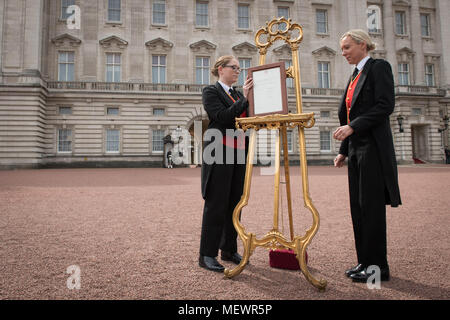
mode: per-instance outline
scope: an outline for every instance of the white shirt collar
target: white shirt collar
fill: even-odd
[[[363,68],[366,62],[370,59],[370,55],[368,55],[360,61],[356,67],[357,67],[358,71],[361,71]]]
[[[230,87],[219,80],[220,81],[218,81],[223,88],[226,93],[229,93],[229,89],[232,87]]]

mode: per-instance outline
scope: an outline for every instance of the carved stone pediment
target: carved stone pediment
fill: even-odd
[[[200,41],[190,44],[189,47],[195,52],[202,52],[209,53],[213,52],[216,48],[217,46],[214,44],[206,40],[200,40]]]
[[[128,44],[128,42],[118,37],[113,35],[114,36],[110,36],[99,41],[100,45],[104,48],[111,48],[115,46],[116,46],[121,49],[124,49]]]
[[[284,44],[278,47],[273,50],[274,54],[278,56],[290,56],[292,54],[292,50],[290,46],[288,44]]]
[[[387,54],[386,50],[374,50],[370,52],[372,57],[375,59],[385,59],[386,57],[386,52]]]
[[[410,4],[411,6],[410,1],[404,0],[394,0],[392,4],[394,5],[401,6],[408,6],[409,8]]]
[[[173,43],[164,39],[160,37],[159,37],[152,40],[146,42],[145,45],[148,48],[154,50],[158,49],[163,50],[169,50],[173,47]]]
[[[396,54],[398,58],[399,61],[406,61],[410,60],[414,57],[415,53],[414,51],[407,47],[403,47],[402,49],[397,50]]]
[[[245,42],[241,43],[232,47],[232,50],[238,54],[247,54],[251,55],[255,54],[258,50],[256,46],[251,44],[248,42]]]
[[[55,37],[50,41],[57,47],[67,46],[76,47],[80,45],[81,44],[81,40],[69,34],[66,33]]]
[[[324,46],[320,48],[313,51],[312,54],[317,57],[325,56],[330,58],[334,58],[332,57],[336,56],[336,51],[332,49],[327,46]]]

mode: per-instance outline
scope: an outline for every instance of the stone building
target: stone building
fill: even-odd
[[[391,120],[398,160],[405,163],[412,162],[414,158],[429,162],[444,162],[444,149],[449,142],[448,117],[450,101],[450,33],[444,26],[450,15],[450,0],[131,0],[0,0],[0,167],[33,167],[63,165],[163,165],[166,149],[175,147],[174,159],[185,164],[199,162],[201,141],[189,138],[194,131],[204,130],[208,120],[201,103],[201,88],[215,81],[209,70],[219,56],[233,53],[239,60],[243,70],[240,83],[245,76],[247,67],[258,65],[258,52],[253,40],[257,30],[275,17],[288,17],[303,27],[304,36],[299,52],[304,112],[315,112],[316,126],[306,130],[308,160],[314,163],[331,163],[340,145],[330,136],[338,125],[337,108],[352,68],[340,54],[339,36],[352,27],[367,29],[378,45],[372,56],[386,59],[391,63],[396,83],[396,107]],[[292,63],[290,49],[280,42],[268,54],[266,63],[284,61],[287,67]],[[297,135],[290,131],[288,147],[293,159],[298,152]],[[262,153],[272,138],[261,131],[258,141],[258,152]],[[291,80],[287,79],[289,107],[295,113],[295,98]]]

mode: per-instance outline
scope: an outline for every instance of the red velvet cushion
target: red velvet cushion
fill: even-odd
[[[276,250],[270,250],[269,255],[269,262],[271,267],[276,268],[294,270],[299,270],[300,268],[299,263],[296,257],[295,252],[291,249],[278,249]],[[308,256],[305,251],[305,260],[307,264]]]

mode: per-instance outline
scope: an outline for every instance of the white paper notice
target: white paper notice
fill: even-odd
[[[254,111],[255,115],[272,112],[282,111],[283,109],[280,76],[280,68],[272,68],[253,72],[252,76],[254,84],[253,88],[254,92]]]

